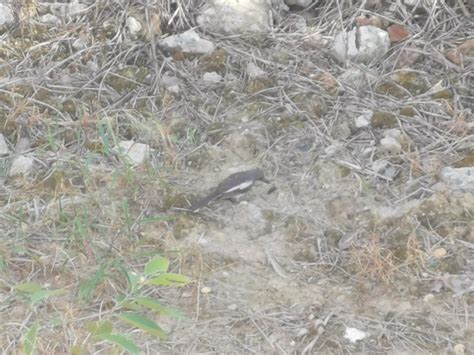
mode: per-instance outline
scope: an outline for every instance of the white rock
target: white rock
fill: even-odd
[[[137,143],[133,141],[121,141],[118,145],[115,150],[117,152],[121,155],[127,158],[130,163],[134,165],[139,165],[143,163],[147,160],[149,156],[150,150],[149,146],[147,144]]]
[[[465,346],[462,344],[456,344],[453,348],[453,354],[456,355],[464,355],[465,353]]]
[[[61,22],[60,18],[52,14],[46,14],[38,18],[41,23],[52,25],[57,25],[61,23]]]
[[[192,54],[206,54],[211,52],[215,49],[215,45],[211,42],[205,39],[201,39],[198,33],[193,30],[189,30],[185,32],[180,34],[167,37],[162,40],[158,41],[158,45],[167,50],[178,49],[185,53]]]
[[[387,151],[393,153],[397,153],[401,152],[402,148],[401,144],[399,142],[396,138],[389,136],[384,138],[380,141],[382,150]]]
[[[379,160],[374,161],[372,165],[372,170],[376,172],[377,173],[382,173],[390,164],[388,161],[383,159],[379,159]]]
[[[373,112],[371,111],[366,111],[363,113],[355,119],[355,124],[356,128],[364,128],[369,126],[370,125],[373,114]]]
[[[348,339],[351,343],[355,343],[358,341],[363,339],[367,337],[367,334],[364,332],[358,329],[349,327],[346,327],[344,338]]]
[[[137,36],[141,30],[142,28],[142,26],[140,22],[134,17],[133,16],[129,16],[126,21],[126,25],[129,31],[132,36]]]
[[[81,50],[87,48],[88,42],[87,38],[85,37],[79,37],[72,43],[72,47],[77,50]]]
[[[7,143],[4,138],[3,134],[0,133],[0,155],[6,155],[10,153],[10,150]]]
[[[206,72],[203,76],[203,81],[209,83],[218,83],[222,81],[222,76],[215,72]]]
[[[441,172],[442,180],[447,184],[449,188],[456,190],[470,191],[474,191],[474,167],[466,167],[458,168],[444,167]]]
[[[435,296],[431,293],[426,294],[423,298],[423,301],[426,303],[428,303],[434,300],[435,298]]]
[[[9,5],[5,4],[0,4],[0,25],[7,25],[13,23],[15,19],[14,16],[12,9]]]
[[[226,34],[235,34],[249,32],[267,32],[271,29],[270,18],[270,7],[266,0],[215,0],[207,2],[196,19],[197,23],[204,29],[214,32]]]
[[[206,286],[201,288],[201,293],[204,294],[210,294],[212,291],[213,290],[209,287]]]
[[[397,141],[400,141],[401,135],[402,137],[402,132],[398,129],[390,129],[384,132],[384,134],[385,137],[391,137],[397,139]]]
[[[356,27],[348,32],[342,32],[337,35],[332,46],[332,50],[337,59],[343,62],[347,59],[351,60],[355,62],[368,64],[369,63],[378,60],[383,57],[390,47],[390,41],[388,33],[385,31],[373,26],[362,26],[360,27]]]
[[[8,175],[11,176],[23,175],[24,176],[28,175],[32,170],[34,166],[34,159],[30,157],[24,155],[20,155],[14,159],[10,168]]]

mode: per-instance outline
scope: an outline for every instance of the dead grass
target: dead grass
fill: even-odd
[[[86,327],[87,322],[112,319],[116,330],[133,337],[143,350],[182,353],[211,352],[298,352],[341,353],[367,351],[450,352],[457,343],[472,351],[472,306],[465,295],[453,298],[449,290],[431,291],[430,284],[444,272],[472,274],[472,240],[462,231],[472,229],[473,209],[467,204],[444,206],[439,198],[428,211],[410,211],[417,231],[403,234],[404,259],[397,258],[394,246],[380,238],[405,227],[396,219],[376,225],[371,210],[434,196],[440,168],[472,156],[473,62],[453,65],[444,54],[473,35],[474,24],[463,15],[468,9],[458,0],[424,7],[415,18],[410,9],[394,1],[394,17],[386,18],[380,4],[369,8],[366,1],[321,1],[304,12],[293,10],[291,15],[274,11],[274,30],[270,35],[210,36],[220,49],[206,58],[167,57],[156,45],[158,38],[196,26],[194,18],[201,1],[83,1],[83,12],[69,17],[69,4],[27,0],[19,10],[19,23],[3,31],[0,54],[0,131],[8,141],[12,153],[0,158],[0,312],[0,347],[4,353],[19,353],[29,328],[36,322],[41,326],[36,344],[38,353],[114,352],[109,343],[93,340]],[[146,262],[157,253],[171,258],[171,271],[189,273],[197,282],[183,289],[147,288],[146,295],[178,307],[188,316],[180,323],[168,323],[171,337],[163,342],[119,321],[116,297],[130,292],[124,270],[141,273]],[[251,163],[260,163],[277,185],[278,192],[267,196],[250,195],[269,212],[243,226],[238,216],[224,214],[227,206],[205,217],[188,216],[172,210],[206,189],[205,178],[214,177],[219,169]],[[374,79],[365,87],[357,90],[341,80],[341,73],[356,66],[343,67],[334,61],[327,45],[338,31],[352,28],[356,17],[376,15],[406,27],[413,36],[393,46],[383,62],[359,68]],[[206,252],[206,243],[217,243],[212,233],[231,227],[254,236],[238,249],[268,256],[255,261]],[[367,296],[356,291],[361,278],[374,291],[382,284],[387,292],[380,301],[398,303],[398,297],[411,301],[411,308],[392,314],[383,308],[355,313],[356,301]],[[138,169],[123,163],[113,149],[121,140],[136,140],[154,149],[149,162]],[[401,153],[383,154],[375,148],[388,128],[399,129],[407,139]],[[381,122],[380,128],[354,129],[353,119],[368,110],[393,113],[395,121]],[[7,177],[8,166],[20,153],[32,155],[36,165],[30,177]],[[35,304],[16,287],[29,281],[49,290],[65,290]],[[343,337],[346,325],[368,330],[370,341],[350,345]],[[373,162],[384,158],[401,171],[395,179],[386,179],[373,169]],[[135,13],[147,30],[131,39],[125,19]],[[206,86],[201,75],[211,68],[227,78],[220,87]],[[336,240],[343,234],[365,235],[372,230],[367,240],[358,237],[348,249],[338,250]],[[167,91],[160,79],[165,74],[180,79],[180,94]],[[245,69],[251,61],[266,73],[265,80],[251,81]],[[443,245],[451,254],[444,259],[434,260],[427,255],[433,246]],[[62,21],[49,27],[36,20],[50,11]],[[330,203],[342,195],[344,204],[334,216],[328,212]],[[301,220],[305,228],[285,228],[285,220]],[[422,303],[425,293],[434,293],[434,303]],[[410,61],[409,55],[420,57],[404,69],[400,63]],[[262,235],[276,238],[261,246]],[[307,30],[297,32],[304,15]],[[167,320],[156,316],[156,323],[166,325]],[[212,292],[201,293],[208,284]],[[305,258],[294,260],[299,251]],[[271,251],[274,242],[281,249]]]

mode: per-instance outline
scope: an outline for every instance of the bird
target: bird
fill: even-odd
[[[263,171],[258,168],[239,172],[230,175],[225,179],[208,195],[197,201],[190,206],[187,210],[194,212],[201,208],[205,207],[213,201],[221,199],[231,199],[237,195],[246,192],[258,181],[269,183],[269,182],[265,177]]]

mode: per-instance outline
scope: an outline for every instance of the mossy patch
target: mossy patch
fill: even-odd
[[[224,74],[226,69],[226,65],[229,55],[224,49],[218,49],[204,56],[200,60],[200,66],[203,71],[208,72],[216,72],[220,74]]]
[[[372,126],[375,128],[393,128],[397,126],[398,122],[395,114],[389,112],[383,111],[376,111],[373,113],[372,120]]]
[[[399,114],[405,116],[410,117],[414,117],[416,115],[416,111],[413,107],[409,106],[405,106],[400,109]]]
[[[470,150],[464,157],[464,158],[454,164],[454,167],[458,168],[465,167],[474,167],[474,150]]]
[[[115,90],[120,93],[124,93],[133,90],[137,89],[141,84],[145,84],[145,82],[150,73],[148,68],[144,67],[129,66],[118,70],[115,72],[111,72],[105,77],[104,81]]]

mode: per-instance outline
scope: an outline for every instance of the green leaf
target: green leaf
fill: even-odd
[[[152,335],[159,337],[161,339],[166,339],[167,337],[166,333],[154,322],[151,320],[142,316],[142,315],[134,313],[127,313],[119,315],[120,318],[136,327],[145,331]]]
[[[165,272],[168,270],[169,264],[169,260],[166,258],[158,255],[148,262],[145,266],[144,272],[145,276],[150,276],[157,273],[158,272]]]
[[[127,272],[127,276],[129,283],[130,289],[132,293],[136,290],[138,285],[139,285],[140,280],[140,276],[137,274],[133,272]]]
[[[33,305],[39,302],[44,299],[48,298],[50,294],[50,291],[46,289],[44,289],[33,293],[30,297],[30,303]]]
[[[120,347],[125,350],[132,354],[139,354],[140,350],[134,342],[128,338],[122,335],[118,334],[102,334],[98,337]]]
[[[87,352],[86,351],[86,347],[82,345],[78,344],[73,346],[72,346],[69,353],[72,355],[83,355],[89,353]]]
[[[23,293],[34,293],[39,291],[43,288],[42,287],[40,284],[33,282],[25,282],[27,283],[23,283],[16,286],[15,287],[16,290]]]
[[[29,355],[33,354],[35,348],[37,335],[39,329],[39,325],[36,321],[26,333],[23,345],[23,354],[25,355]]]
[[[147,297],[138,297],[137,299],[136,297],[136,302],[140,305],[147,308],[158,312],[161,314],[167,315],[175,318],[180,319],[184,318],[183,314],[177,309],[174,308],[161,305],[157,300]]]
[[[107,320],[102,320],[104,321],[92,322],[88,322],[86,325],[86,329],[94,336],[100,336],[104,334],[109,334],[111,333],[113,329],[113,325],[111,321]]]
[[[42,289],[34,293],[30,296],[30,303],[33,305],[43,300],[52,296],[60,295],[66,293],[67,291],[63,289],[59,289],[53,290]]]
[[[186,276],[178,274],[170,273],[163,273],[154,278],[151,279],[146,282],[149,285],[173,286],[183,286],[191,282],[191,279]]]
[[[129,299],[122,296],[119,296],[115,298],[118,305],[128,310],[139,311],[143,308],[132,300]]]

